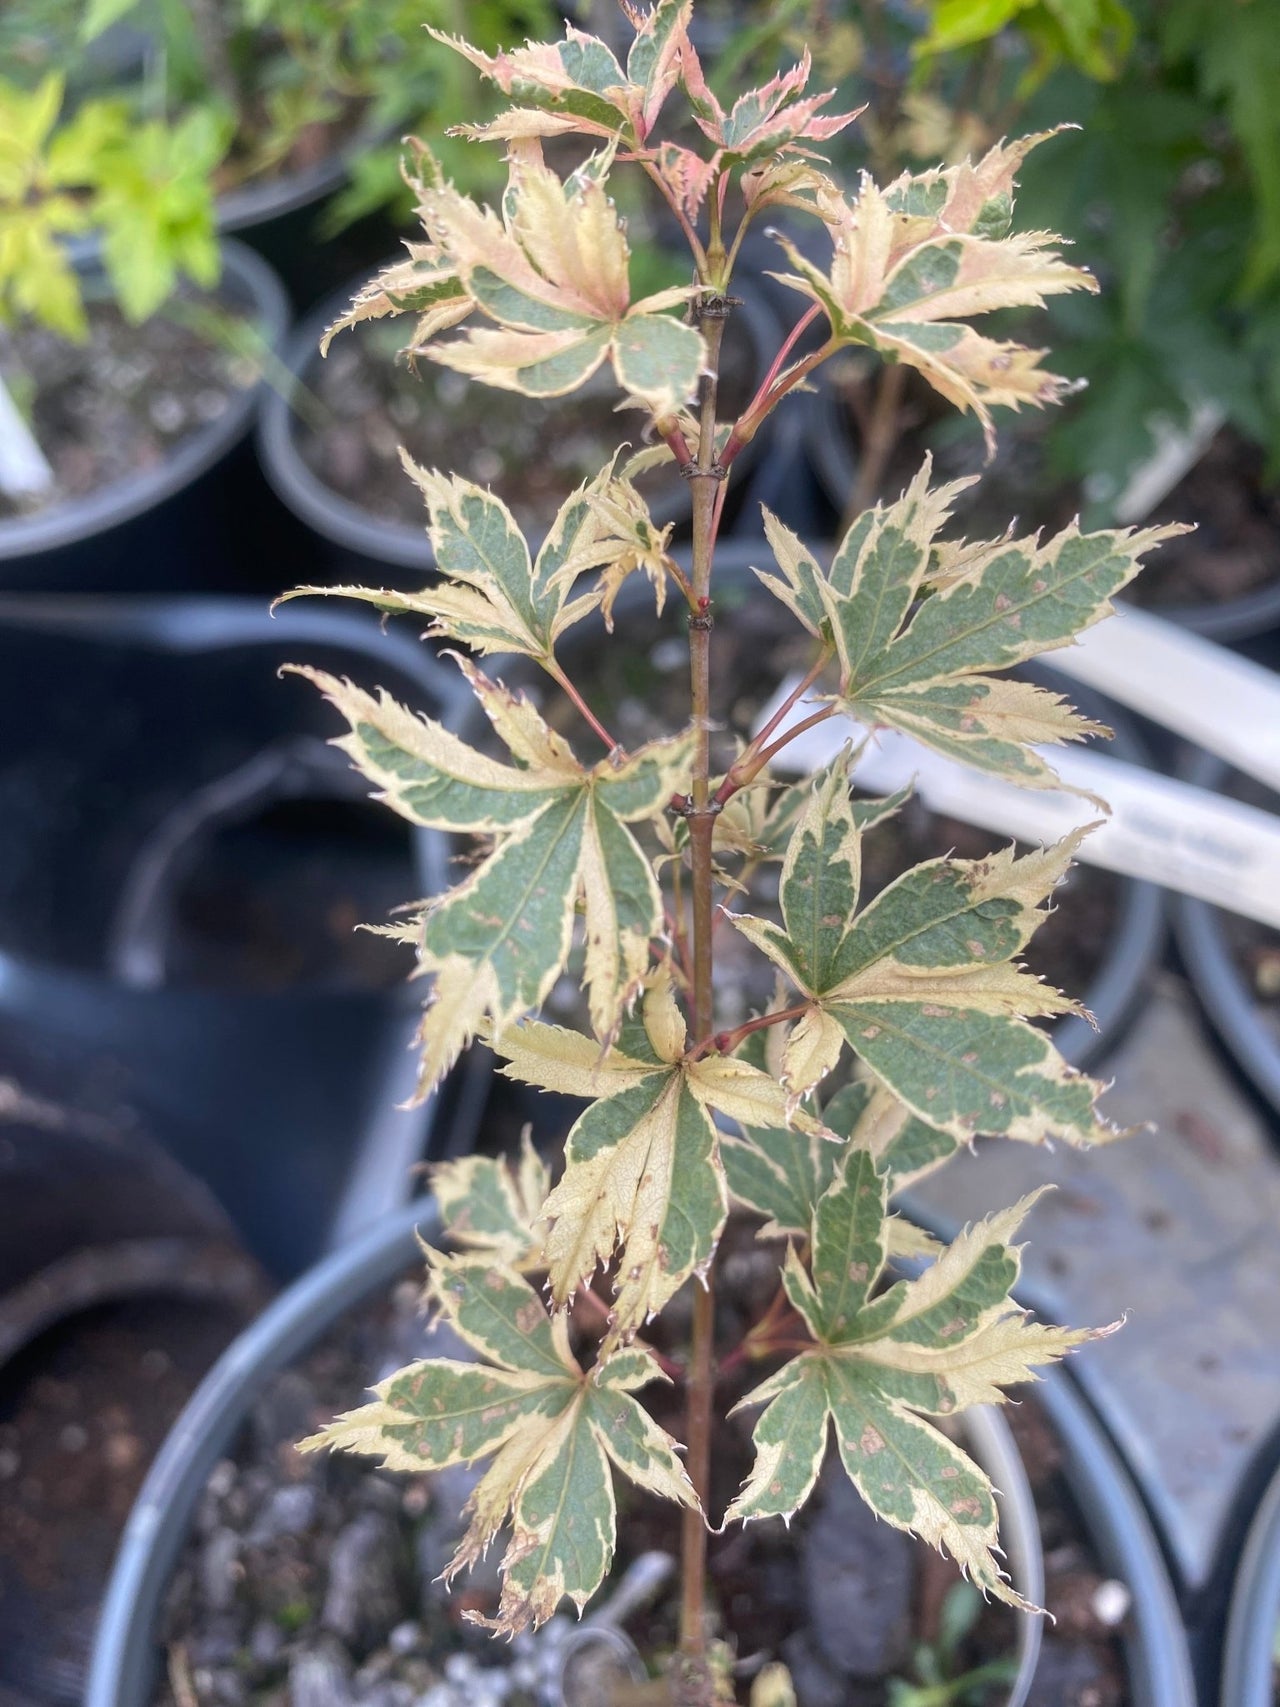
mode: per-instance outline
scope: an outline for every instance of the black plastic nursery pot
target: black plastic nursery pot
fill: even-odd
[[[444,884],[442,842],[368,800],[366,787],[328,742],[339,732],[335,714],[308,682],[277,679],[281,664],[301,661],[374,685],[449,723],[458,717],[457,678],[416,641],[345,612],[291,605],[273,620],[256,604],[224,599],[44,600],[0,599],[4,748],[0,765],[0,1032],[45,1083],[72,1079],[88,1087],[89,1105],[124,1109],[213,1191],[252,1251],[278,1276],[289,1276],[408,1195],[411,1168],[436,1134],[436,1100],[410,1112],[397,1108],[414,1093],[419,993],[407,981],[409,953],[355,929]],[[469,1105],[459,1110],[448,1142],[465,1145]]]
[[[438,1234],[432,1202],[425,1198],[410,1205],[299,1280],[239,1338],[206,1378],[152,1466],[123,1537],[101,1615],[84,1707],[145,1707],[159,1666],[158,1627],[165,1591],[210,1472],[231,1449],[237,1433],[273,1378],[315,1344],[344,1312],[375,1295],[420,1258],[417,1237]],[[1127,1587],[1132,1601],[1124,1642],[1131,1707],[1195,1707],[1186,1648],[1172,1589],[1153,1532],[1117,1459],[1067,1377],[1055,1370],[1037,1390],[1054,1429],[1065,1478],[1102,1566]],[[1033,1601],[1043,1590],[1043,1564],[1034,1508],[1024,1470],[1006,1424],[998,1412],[978,1410],[966,1414],[966,1443],[1001,1491],[1002,1536],[1012,1580]],[[1018,1620],[1017,1674],[1005,1698],[1009,1707],[1020,1707],[1032,1697],[1041,1633],[1041,1621],[1024,1614]]]
[[[370,148],[388,140],[386,128],[365,123],[347,141],[306,168],[246,181],[220,195],[215,209],[219,232],[237,237],[269,263],[282,280],[295,310],[305,312],[340,284],[351,263],[375,259],[390,235],[388,221],[376,215],[326,241],[320,241],[319,228],[327,202],[348,182],[353,164]]]
[[[1204,901],[1188,896],[1177,896],[1172,913],[1177,944],[1199,1000],[1227,1050],[1263,1098],[1280,1115],[1280,1027],[1266,1011],[1248,977],[1243,962],[1243,942],[1232,941],[1241,928],[1230,915]],[[1214,755],[1200,751],[1186,770],[1187,779],[1199,786],[1222,791],[1232,773],[1226,762]],[[1261,924],[1245,927],[1257,933],[1259,958],[1274,957],[1274,950],[1266,946],[1276,934]]]
[[[86,1110],[66,1080],[40,1085],[14,1056],[0,1024],[4,1114],[0,1145],[0,1459],[0,1697],[66,1707],[78,1702],[87,1670],[93,1620],[123,1524],[150,1457],[209,1366],[266,1301],[271,1291],[259,1266],[246,1254],[210,1193],[117,1108]]]
[[[1277,1635],[1280,1630],[1280,1473],[1271,1480],[1249,1529],[1235,1575],[1225,1635],[1220,1707],[1273,1707],[1280,1694],[1280,1657],[1277,1652]]]
[[[373,274],[363,273],[295,328],[284,359],[296,382],[293,392],[276,391],[264,402],[257,447],[268,480],[284,504],[312,530],[320,546],[317,581],[418,586],[435,564],[410,477],[399,467],[397,448],[402,441],[419,462],[470,477],[504,495],[533,544],[543,536],[558,503],[587,475],[596,473],[630,430],[637,444],[643,417],[614,415],[615,396],[602,379],[599,401],[607,423],[607,437],[584,434],[578,419],[583,393],[541,401],[475,384],[424,359],[410,394],[395,401],[393,414],[372,396],[367,410],[346,421],[316,398],[326,383],[341,387],[344,410],[351,395],[371,390],[365,373],[333,379],[333,369],[358,357],[372,377],[392,372],[406,332],[396,320],[367,321],[338,335],[329,353],[327,373],[318,352],[321,338]],[[746,298],[727,323],[725,362],[734,364],[745,404],[781,339],[776,321],[759,296]],[[729,518],[751,510],[750,489],[754,472],[769,460],[767,426],[739,457],[729,500]],[[651,504],[655,520],[687,529],[691,514],[690,492],[673,470]],[[313,422],[332,438],[331,466],[360,458],[343,494],[320,470]],[[407,495],[407,516],[380,512],[375,482],[394,481],[394,492]],[[539,492],[533,509],[512,494],[510,481],[535,470]],[[464,402],[483,411],[483,426],[456,415]],[[547,453],[552,442],[565,447],[563,466]]]
[[[28,514],[0,519],[0,590],[80,593],[223,589],[234,586],[243,561],[260,545],[252,523],[257,493],[266,500],[247,440],[267,382],[263,379],[234,393],[221,413],[184,436],[159,462],[89,493]],[[218,290],[219,302],[247,317],[261,346],[273,352],[282,343],[290,315],[281,281],[260,257],[236,242],[223,244],[223,278]]]

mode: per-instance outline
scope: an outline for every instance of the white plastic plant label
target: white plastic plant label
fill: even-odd
[[[1050,748],[1041,751],[1065,782],[1108,801],[1112,815],[1104,820],[1093,803],[1067,792],[1020,789],[943,758],[905,735],[883,729],[868,740],[853,772],[859,790],[886,794],[914,780],[917,793],[930,809],[1030,843],[1049,844],[1082,824],[1099,823],[1078,850],[1081,860],[1173,888],[1280,928],[1280,817],[1092,751]],[[804,732],[778,753],[772,765],[776,773],[808,774],[829,762],[847,740],[861,741],[868,733],[851,719],[837,716]],[[800,682],[797,675],[784,682],[758,720],[762,727]],[[813,707],[802,701],[778,733],[809,715]]]
[[[0,379],[0,490],[14,501],[39,498],[50,490],[53,483],[53,471],[20,411]]]
[[[1272,671],[1149,613],[1128,606],[1082,634],[1075,645],[1041,655],[1042,664],[1096,688],[1220,756],[1280,793],[1280,680]]]

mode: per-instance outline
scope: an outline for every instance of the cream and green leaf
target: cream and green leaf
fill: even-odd
[[[997,1517],[991,1482],[955,1443],[925,1419],[950,1416],[972,1404],[1002,1402],[1005,1387],[1035,1378],[1034,1371],[1099,1333],[1095,1330],[1063,1330],[1029,1321],[1009,1296],[1019,1273],[1018,1249],[1009,1245],[1035,1196],[967,1230],[916,1278],[899,1280],[881,1291],[888,1251],[888,1178],[869,1151],[852,1145],[813,1209],[806,1231],[812,1253],[808,1271],[791,1248],[784,1277],[787,1293],[815,1342],[743,1399],[740,1408],[765,1407],[755,1427],[756,1464],[726,1516],[729,1521],[791,1515],[806,1501],[816,1480],[832,1429],[843,1466],[872,1509],[888,1522],[945,1549],[981,1588],[1015,1605],[1023,1604],[997,1563]]]
[[[579,904],[583,908],[589,1009],[601,1038],[611,1035],[650,967],[650,941],[662,926],[661,896],[649,862],[628,826],[661,813],[687,775],[691,742],[686,736],[652,743],[616,764],[607,758],[588,770],[525,698],[509,692],[463,661],[465,675],[513,760],[510,765],[481,753],[432,720],[412,713],[382,692],[374,695],[318,670],[301,669],[347,718],[351,732],[336,742],[397,812],[420,826],[492,837],[492,847],[462,883],[427,905],[417,922],[419,968],[435,980],[421,1030],[423,1094],[437,1083],[472,1037],[486,1024],[497,1040],[507,1026],[542,1003],[567,959]]]
[[[888,725],[955,759],[1028,787],[1062,787],[1036,747],[1081,739],[1100,731],[1056,695],[1026,682],[990,676],[1062,645],[1112,612],[1111,599],[1138,573],[1142,556],[1183,529],[1175,526],[1081,534],[1074,525],[1047,540],[1010,537],[967,550],[961,560],[938,539],[956,497],[971,480],[931,489],[929,458],[899,501],[865,510],[841,539],[825,573],[809,550],[773,517],[765,518],[780,573],[756,573],[811,633],[835,644],[839,665],[838,704],[865,726]]]
[[[570,1352],[565,1317],[549,1317],[540,1296],[526,1279],[491,1254],[448,1255],[431,1251],[428,1290],[438,1313],[484,1362],[435,1357],[411,1364],[375,1387],[373,1401],[341,1417],[300,1444],[302,1450],[344,1449],[377,1458],[384,1468],[421,1472],[493,1458],[466,1503],[467,1530],[444,1574],[446,1582],[478,1561],[506,1524],[511,1528],[501,1565],[502,1590],[495,1618],[481,1621],[507,1636],[547,1620],[566,1596],[581,1609],[608,1572],[614,1552],[616,1511],[611,1465],[639,1486],[684,1506],[697,1503],[672,1439],[656,1425],[631,1394],[660,1375],[649,1354],[631,1347],[584,1372]]]
[[[1018,855],[1011,847],[982,860],[935,859],[909,870],[864,907],[860,903],[861,835],[850,806],[846,751],[818,778],[783,865],[780,890],[782,924],[748,915],[732,915],[736,927],[776,964],[810,1004],[786,1043],[782,1079],[793,1094],[805,1094],[836,1065],[836,1040],[847,1042],[873,1075],[920,1121],[962,1143],[982,1132],[1036,1142],[1055,1136],[1075,1144],[1099,1143],[1115,1135],[1094,1110],[1100,1086],[1069,1069],[1029,1018],[1079,1012],[1079,1006],[1016,964],[1083,835],[1077,831],[1054,848]],[[818,1022],[836,1033],[824,1053],[815,1052],[809,1039]]]
[[[606,1348],[629,1340],[708,1259],[713,1251],[728,1208],[717,1115],[744,1128],[792,1123],[806,1135],[823,1130],[814,1116],[791,1110],[783,1086],[747,1061],[711,1053],[695,1059],[687,1049],[686,1028],[666,968],[658,968],[644,996],[642,1032],[636,1027],[604,1055],[592,1040],[561,1027],[532,1022],[515,1028],[503,1037],[504,1074],[541,1089],[594,1098],[566,1139],[564,1173],[541,1209],[547,1226],[542,1248],[552,1299],[563,1305],[617,1254],[617,1273]]]

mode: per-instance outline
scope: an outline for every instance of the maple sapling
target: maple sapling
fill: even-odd
[[[510,1636],[594,1595],[614,1558],[614,1472],[681,1508],[681,1639],[663,1675],[675,1707],[736,1699],[704,1593],[707,1525],[792,1515],[811,1493],[829,1440],[875,1513],[947,1550],[984,1593],[1021,1605],[1000,1567],[991,1483],[934,1419],[989,1401],[1097,1332],[1034,1323],[1012,1300],[1026,1199],[968,1229],[912,1278],[894,1278],[892,1259],[924,1245],[890,1210],[894,1193],[981,1135],[1090,1146],[1115,1136],[1094,1105],[1102,1087],[1066,1066],[1035,1019],[1081,1011],[1019,962],[1077,845],[924,862],[868,902],[860,894],[861,841],[903,801],[854,798],[858,752],[851,744],[814,779],[779,787],[766,767],[791,736],[782,711],[717,774],[710,732],[717,523],[738,452],[772,410],[835,352],[856,343],[915,370],[994,439],[993,407],[1052,404],[1066,388],[1033,350],[976,330],[980,315],[1095,286],[1044,234],[1011,229],[1015,170],[1040,136],[994,146],[981,160],[842,189],[826,172],[820,146],[855,119],[807,90],[808,59],[724,109],[709,88],[688,33],[692,0],[664,0],[650,11],[623,4],[634,37],[623,64],[604,41],[580,31],[492,56],[452,43],[515,103],[470,138],[507,147],[510,183],[496,211],[458,194],[419,144],[415,181],[425,238],[360,294],[339,327],[384,314],[416,316],[410,351],[492,387],[549,397],[571,392],[607,365],[643,449],[626,447],[571,495],[535,553],[499,496],[461,477],[405,465],[422,490],[440,579],[419,593],[321,588],[422,618],[453,654],[509,758],[498,759],[386,697],[304,668],[351,725],[339,743],[391,807],[419,825],[486,838],[477,864],[401,927],[430,990],[421,1029],[423,1095],[479,1035],[523,1084],[586,1098],[556,1181],[528,1144],[512,1165],[477,1156],[434,1171],[448,1247],[427,1252],[430,1305],[476,1355],[415,1362],[312,1440],[417,1471],[488,1458],[449,1579],[507,1531],[493,1630]],[[793,698],[808,723],[841,716],[906,732],[946,755],[1035,789],[1057,785],[1040,748],[1096,732],[1053,693],[999,674],[1098,621],[1166,529],[959,542],[944,532],[961,482],[933,488],[927,463],[900,498],[859,514],[826,563],[770,514],[763,587],[811,638],[813,666]],[[586,618],[609,620],[619,585],[636,572],[688,607],[690,689],[688,724],[624,751],[565,669],[560,642]],[[796,327],[820,332],[804,355],[794,333],[737,421],[717,420],[718,355],[744,233],[779,209],[819,222],[831,251],[820,265],[779,236],[782,282],[808,301]],[[755,1214],[785,1250],[776,1300],[737,1348],[716,1345],[716,1253],[731,1203]],[[608,188],[624,169],[647,176],[689,240],[693,284],[636,301],[630,291],[628,241]],[[707,1509],[717,1363],[768,1371],[741,1403],[755,1410],[755,1467],[726,1513]],[[781,993],[769,1010],[731,1031],[717,1027],[713,978],[717,923],[737,932],[773,966]],[[547,673],[582,713],[581,742],[570,742],[474,659],[516,653]],[[631,479],[658,461],[693,486],[692,566],[680,568]],[[648,1326],[683,1289],[691,1300],[690,1340],[678,1358],[646,1345]],[[672,1376],[684,1387],[683,1442],[661,1430],[634,1394]],[[535,1017],[567,967],[585,992],[581,1030]],[[763,917],[737,878],[765,860],[779,864],[777,917]],[[593,152],[565,177],[544,163],[544,139],[583,138]]]

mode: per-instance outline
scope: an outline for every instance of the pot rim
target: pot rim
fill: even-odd
[[[382,629],[356,612],[291,604],[272,614],[260,600],[228,595],[52,595],[0,592],[0,629],[104,642],[115,641],[173,656],[209,654],[234,648],[279,647],[281,643],[333,646],[367,657],[371,668],[391,663],[431,701],[431,710],[446,727],[455,727],[471,699],[460,678],[445,670],[434,654],[403,629]],[[52,964],[0,949],[0,1011],[35,1000],[58,1002],[64,993],[100,988],[114,982],[106,972]],[[438,832],[409,826],[420,881],[433,891],[446,883],[444,843]],[[359,992],[311,993],[304,991],[256,992],[256,1001],[268,1007],[282,999],[360,1002]],[[128,991],[138,1003],[183,999],[215,1003],[220,991],[169,989]],[[387,991],[371,992],[369,998],[383,1005],[390,998],[407,1009],[419,1005],[418,991],[409,979]]]
[[[320,536],[362,557],[427,574],[434,570],[435,558],[424,525],[381,519],[333,490],[309,466],[299,451],[291,393],[317,358],[320,335],[348,307],[356,291],[368,281],[368,273],[363,271],[302,318],[292,331],[280,355],[293,380],[290,386],[273,388],[263,399],[256,438],[259,459],[267,480],[282,502]],[[744,298],[738,311],[749,329],[762,365],[768,356],[768,338],[779,334],[778,322],[762,296]],[[671,505],[654,516],[660,525],[687,520],[692,511],[689,490],[677,488]],[[744,449],[738,461],[744,503],[749,495],[749,479],[760,458],[761,432]],[[527,535],[532,549],[539,543],[537,535]]]
[[[0,563],[32,557],[57,550],[107,532],[163,503],[211,469],[248,430],[264,391],[265,379],[261,376],[253,385],[233,393],[225,411],[216,419],[195,430],[155,467],[138,471],[89,493],[28,516],[0,520]],[[273,351],[279,347],[291,317],[284,286],[267,263],[243,244],[228,239],[220,245],[223,265],[219,290],[227,283],[245,293],[263,341]]]
[[[149,1471],[133,1507],[115,1557],[96,1631],[83,1707],[145,1707],[154,1658],[152,1634],[164,1590],[180,1552],[190,1518],[214,1466],[230,1444],[249,1406],[269,1381],[324,1334],[335,1319],[379,1285],[384,1285],[420,1254],[419,1236],[434,1239],[441,1231],[435,1200],[425,1195],[393,1212],[359,1239],[332,1254],[286,1289],[234,1342],[210,1370],[172,1428]],[[963,1414],[969,1446],[998,1487],[1002,1534],[1015,1583],[1032,1603],[1043,1599],[1043,1563],[1031,1489],[1007,1423],[994,1407],[977,1407]],[[1033,1679],[1042,1637],[1042,1619],[1019,1611],[1018,1670],[1006,1707],[1024,1707]],[[1173,1696],[1157,1707],[1181,1707]]]
[[[1280,1043],[1265,1023],[1227,947],[1219,910],[1207,901],[1184,895],[1174,896],[1174,935],[1199,1000],[1224,1046],[1272,1108],[1280,1113]],[[1199,749],[1184,768],[1185,778],[1199,786],[1219,790],[1234,767],[1218,756]]]
[[[1280,1617],[1280,1473],[1275,1474],[1249,1527],[1233,1582],[1225,1635],[1221,1690],[1222,1707],[1272,1707],[1274,1665],[1273,1648]]]

